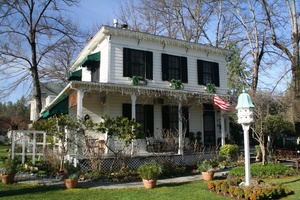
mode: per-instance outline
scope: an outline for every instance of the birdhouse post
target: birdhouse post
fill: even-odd
[[[244,133],[244,145],[245,163],[245,184],[246,186],[250,186],[250,157],[249,138],[249,132],[250,124],[254,122],[253,112],[254,106],[249,95],[243,91],[243,93],[239,95],[238,99],[238,103],[236,107],[238,111],[237,115],[238,117],[238,123],[242,125]]]

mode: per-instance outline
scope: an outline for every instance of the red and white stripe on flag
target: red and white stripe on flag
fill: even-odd
[[[222,110],[223,110],[227,111],[231,109],[231,104],[228,102],[222,100],[219,96],[215,95],[214,98],[214,104],[220,108]]]

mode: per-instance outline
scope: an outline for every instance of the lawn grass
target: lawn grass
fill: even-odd
[[[208,200],[227,200],[232,199],[210,193],[207,187],[207,182],[202,180],[203,181],[196,181],[188,183],[159,185],[157,188],[149,190],[143,188],[125,189],[70,189],[68,190],[58,186],[41,186],[22,184],[5,185],[0,182],[0,196],[1,200],[10,199],[38,199],[49,200],[54,199],[65,200],[69,199],[76,200],[87,200],[91,199],[108,200],[148,200],[152,199],[163,200],[197,200],[201,199]],[[278,182],[283,183],[294,191],[294,194],[281,199],[284,200],[294,200],[299,199],[300,191],[300,176],[293,176],[295,177],[290,177],[278,179],[264,180],[267,182]]]
[[[156,188],[151,190],[142,188],[126,189],[64,189],[63,187],[45,186],[37,186],[21,184],[3,185],[1,182],[0,187],[0,196],[1,200],[10,199],[23,199],[35,199],[52,200],[50,199],[61,200],[84,200],[94,199],[105,200],[140,200],[138,199],[146,200],[150,200],[154,199],[161,200],[178,200],[182,199],[191,200],[197,200],[201,199],[210,200],[217,200],[230,199],[210,193],[207,189],[207,181],[195,181],[195,182],[179,184],[165,185],[161,185]]]
[[[300,196],[300,177],[299,175],[297,176],[289,177],[277,179],[265,179],[263,180],[267,183],[273,182],[271,183],[281,183],[290,188],[294,193],[294,194],[287,197],[282,198],[281,200],[299,200]]]

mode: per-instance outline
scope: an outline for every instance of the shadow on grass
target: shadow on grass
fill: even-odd
[[[300,179],[294,179],[296,180],[281,182],[284,184],[286,184],[298,182],[300,181]]]
[[[45,192],[53,191],[66,190],[62,187],[58,186],[35,186],[37,185],[28,186],[24,187],[24,185],[20,185],[16,184],[6,185],[0,184],[0,189],[1,187],[0,193],[0,197],[18,196],[26,194],[42,193]]]

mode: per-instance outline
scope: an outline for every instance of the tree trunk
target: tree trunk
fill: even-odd
[[[262,165],[263,165],[267,164],[266,159],[266,150],[264,145],[264,141],[265,140],[261,141],[259,145],[260,145],[260,147],[262,155]]]

